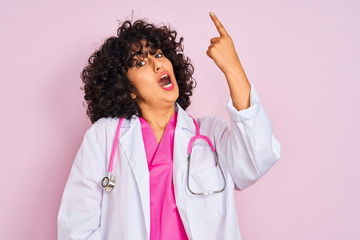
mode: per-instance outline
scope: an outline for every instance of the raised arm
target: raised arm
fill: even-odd
[[[240,110],[248,108],[250,105],[250,89],[251,87],[241,64],[238,56],[236,52],[234,44],[230,36],[227,32],[224,27],[216,16],[210,11],[210,16],[216,27],[220,35],[219,37],[215,37],[210,40],[210,45],[206,53],[215,63],[225,75],[229,88],[234,107],[239,111]]]

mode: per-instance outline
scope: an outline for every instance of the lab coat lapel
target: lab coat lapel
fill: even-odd
[[[189,214],[185,205],[184,193],[186,184],[187,168],[187,151],[190,140],[196,133],[195,125],[192,118],[176,103],[177,117],[177,122],[175,130],[173,154],[173,179],[175,195],[176,204],[184,226],[186,232],[190,239],[192,239],[191,234],[189,220]]]
[[[139,118],[136,117],[129,120],[124,121],[123,124],[128,124],[129,128],[123,135],[119,137],[119,140],[125,155],[127,159],[135,177],[139,191],[140,196],[145,219],[145,224],[148,235],[150,232],[150,197],[149,176],[149,172],[147,163],[145,149],[141,129],[141,124]]]
[[[196,129],[192,118],[182,109],[178,103],[176,103],[177,114],[177,122],[175,130],[174,145],[173,152],[174,150],[173,165],[173,175],[174,185],[186,183],[187,165],[187,156],[188,144],[191,138],[196,135]]]

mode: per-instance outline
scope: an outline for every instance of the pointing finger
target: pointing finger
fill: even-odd
[[[224,36],[228,35],[228,34],[223,26],[219,20],[215,15],[215,14],[211,12],[209,13],[211,18],[215,25],[220,35],[220,36]]]

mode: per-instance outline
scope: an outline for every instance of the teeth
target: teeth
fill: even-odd
[[[164,88],[168,88],[168,87],[172,86],[172,83],[169,84],[165,86],[164,87]]]
[[[168,76],[167,74],[166,74],[162,76],[161,79]]]

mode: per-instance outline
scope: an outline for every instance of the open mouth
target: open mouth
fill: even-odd
[[[166,90],[170,90],[174,87],[170,77],[170,74],[166,73],[168,74],[164,74],[159,80],[159,86],[164,89]]]

